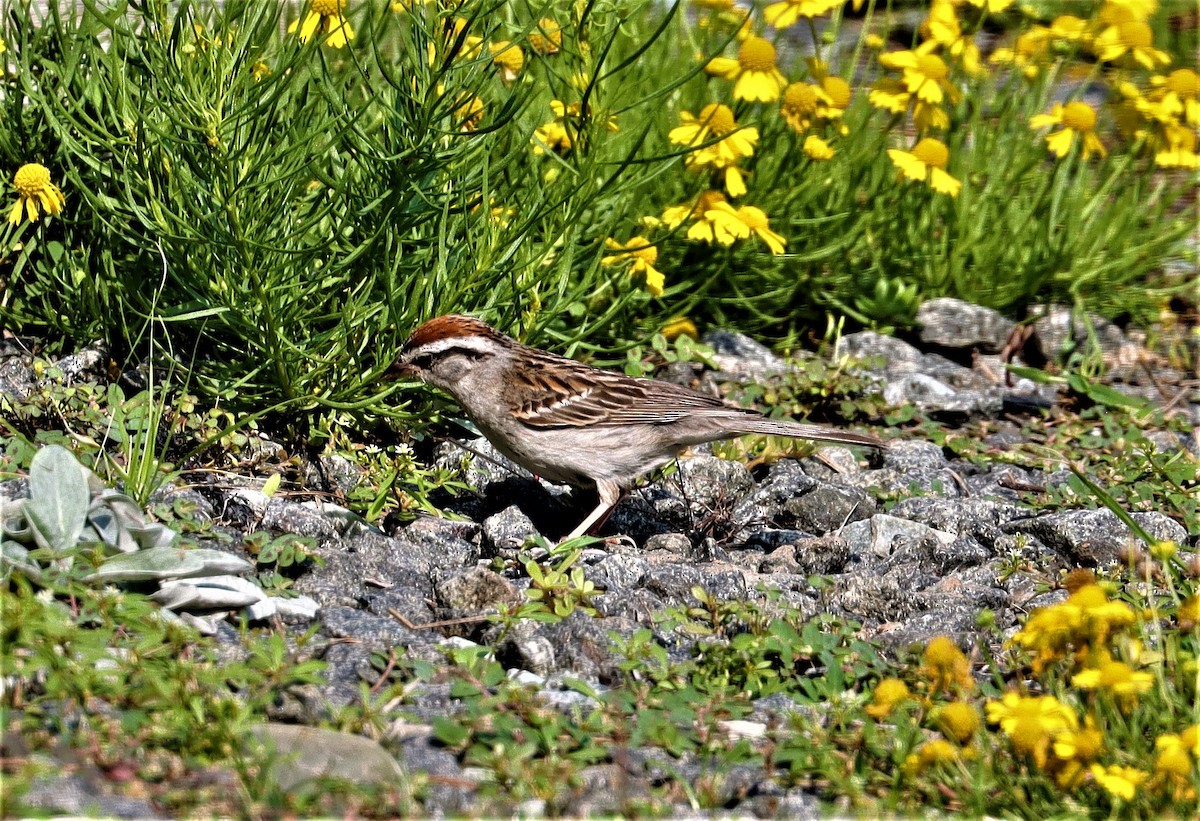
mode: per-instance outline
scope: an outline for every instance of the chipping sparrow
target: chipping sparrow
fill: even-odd
[[[486,438],[512,461],[547,481],[597,489],[599,504],[567,538],[578,536],[601,521],[638,477],[669,462],[689,446],[751,433],[768,434],[879,448],[885,444],[874,436],[767,418],[757,412],[728,406],[718,399],[675,384],[608,372],[522,344],[474,318],[447,314],[419,325],[400,352],[388,375],[416,377],[451,394]]]

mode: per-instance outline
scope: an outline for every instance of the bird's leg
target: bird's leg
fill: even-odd
[[[622,491],[618,486],[612,483],[597,483],[597,491],[599,498],[598,506],[566,537],[564,541],[576,538],[586,533],[590,533],[602,526],[622,496]]]

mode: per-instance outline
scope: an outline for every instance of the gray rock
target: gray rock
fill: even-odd
[[[359,736],[311,727],[272,723],[251,726],[248,734],[270,758],[262,775],[283,791],[292,791],[315,779],[333,778],[361,785],[391,786],[404,778],[404,772],[395,759],[375,741]]]
[[[500,512],[485,519],[482,526],[482,540],[483,556],[490,557],[506,554],[513,554],[539,533],[532,521],[515,505],[506,508]]]
[[[678,460],[678,470],[661,483],[667,495],[655,501],[655,509],[663,519],[687,530],[694,529],[698,523],[714,517],[727,517],[740,498],[754,487],[754,482],[744,464],[707,455],[696,455]],[[686,512],[686,521],[680,521],[680,512]]]
[[[961,349],[977,349],[993,353],[998,352],[1003,348],[1016,326],[1014,322],[992,309],[972,304],[955,298],[944,297],[931,299],[922,303],[916,316],[922,342],[946,348]]]
[[[910,584],[902,584],[895,578],[885,578],[875,575],[846,574],[834,578],[831,588],[826,591],[826,600],[832,607],[853,617],[878,622],[888,622],[905,620],[920,610],[920,602]]]
[[[411,630],[400,624],[397,620],[373,615],[353,608],[335,606],[323,608],[319,613],[323,633],[334,638],[352,638],[377,648],[405,647],[431,643],[440,636],[429,631]]]
[[[817,487],[818,481],[807,475],[803,467],[794,460],[781,460],[771,467],[766,478],[734,506],[731,516],[733,522],[743,528],[756,530],[764,524],[778,522],[785,504]],[[746,538],[753,534],[747,533]]]
[[[431,817],[453,817],[470,815],[476,788],[474,781],[463,769],[454,755],[444,748],[434,744],[431,736],[404,739],[397,752],[397,756],[403,767],[410,774],[425,776],[428,780],[422,810]]]
[[[926,373],[914,373],[904,375],[890,381],[884,391],[884,399],[888,404],[898,407],[912,405],[926,413],[941,416],[953,415],[966,417],[997,414],[1003,408],[1004,390],[998,387],[987,390],[963,390],[957,389]]]
[[[863,364],[895,375],[907,373],[916,373],[920,368],[923,356],[919,350],[904,341],[872,331],[864,331],[840,337],[836,350],[836,356],[849,356],[856,359],[865,360]]]
[[[760,343],[743,334],[719,329],[707,331],[702,340],[713,349],[712,357],[719,370],[726,373],[746,377],[760,377],[773,375],[785,372],[790,368],[786,362]]]
[[[158,819],[168,817],[159,813],[147,799],[112,795],[105,790],[100,779],[88,780],[77,774],[56,773],[36,776],[30,782],[29,789],[20,796],[15,806],[7,807],[4,815],[11,817],[35,810],[37,815],[49,814],[82,817],[95,817],[149,819]]]
[[[629,590],[639,585],[649,568],[647,561],[637,556],[616,554],[607,556],[595,564],[586,568],[585,575],[600,590],[622,591]]]
[[[64,356],[54,362],[54,366],[62,371],[68,382],[87,381],[103,384],[107,381],[107,368],[109,361],[109,354],[106,345],[101,341],[97,341],[75,353]]]
[[[272,618],[277,615],[277,599],[273,598],[264,598],[245,607],[242,612],[249,621],[262,621]]]
[[[493,643],[497,636],[501,637],[499,643],[495,645],[495,653],[498,661],[507,668],[532,672],[544,678],[557,670],[555,646],[543,633],[541,623],[526,620],[518,622],[507,629],[498,625],[489,636],[485,636],[489,644]]]
[[[309,596],[297,596],[295,597],[272,597],[270,601],[274,603],[276,611],[282,618],[306,621],[315,618],[320,608],[319,604]]]
[[[513,584],[493,571],[478,567],[448,577],[434,585],[436,600],[440,606],[459,615],[466,615],[493,612],[502,604],[512,604],[520,601],[522,597]]]
[[[951,534],[936,530],[925,525],[886,514],[877,514],[866,520],[853,522],[843,527],[835,534],[847,543],[850,558],[856,561],[871,561],[891,558],[898,543],[903,541],[918,542],[929,539],[945,545],[954,541],[955,537]]]
[[[363,479],[363,471],[357,464],[339,454],[320,455],[315,462],[306,462],[303,466],[305,481],[311,486],[329,491],[336,491],[344,495],[353,491]]]
[[[301,504],[278,499],[271,499],[262,516],[262,527],[280,532],[315,538],[319,543],[337,539],[339,528],[322,514]]]
[[[877,509],[876,501],[864,491],[858,488],[828,483],[820,483],[810,491],[786,501],[783,506],[783,521],[792,523],[797,528],[819,534],[825,534],[836,530],[848,523],[867,519],[874,515]]]
[[[1120,552],[1127,546],[1136,544],[1137,540],[1132,531],[1108,509],[1065,511],[1014,521],[1003,526],[1005,532],[1030,534],[1078,564],[1089,567],[1112,565],[1118,562]],[[1188,532],[1177,522],[1159,512],[1131,513],[1133,519],[1155,539],[1185,543]]]
[[[935,529],[958,535],[971,535],[981,539],[986,544],[990,544],[999,533],[1000,526],[1009,522],[1028,517],[1029,510],[1018,505],[973,498],[958,499],[954,498],[916,497],[898,502],[891,510],[891,515],[927,525]],[[980,536],[985,533],[993,534],[990,540]]]
[[[652,536],[646,540],[644,548],[646,552],[659,551],[681,555],[688,555],[692,549],[691,540],[685,535],[681,533],[663,533]]]
[[[1097,315],[1089,313],[1086,318],[1078,316],[1070,307],[1061,305],[1033,306],[1032,312],[1042,314],[1034,323],[1034,335],[1043,355],[1052,362],[1062,362],[1064,357],[1072,348],[1087,344],[1093,334],[1103,353],[1113,354],[1129,342],[1119,327]]]

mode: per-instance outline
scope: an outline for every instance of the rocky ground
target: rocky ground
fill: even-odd
[[[578,678],[601,692],[618,678],[619,658],[609,637],[649,628],[672,654],[692,654],[694,642],[660,629],[653,616],[674,605],[693,605],[696,586],[721,600],[766,600],[767,591],[806,614],[831,613],[861,622],[863,634],[894,654],[945,633],[969,649],[977,643],[979,614],[988,611],[1002,632],[1014,628],[1022,614],[1065,595],[1052,582],[1070,568],[1111,566],[1133,542],[1131,530],[1106,509],[1042,510],[1025,503],[1031,491],[1066,485],[1072,474],[1064,464],[1052,472],[955,458],[948,450],[917,436],[878,430],[891,444],[877,455],[828,446],[812,456],[751,468],[702,451],[680,461],[677,470],[636,490],[620,505],[603,530],[606,541],[584,550],[578,564],[596,588],[594,618],[578,611],[556,624],[527,621],[498,640],[497,625],[472,618],[521,601],[530,581],[518,557],[545,555],[545,549],[527,547],[531,534],[560,537],[590,505],[523,474],[481,440],[469,443],[469,453],[445,444],[438,457],[451,464],[469,458],[468,481],[477,491],[446,502],[463,520],[424,517],[386,532],[325,501],[270,497],[250,483],[222,482],[171,489],[165,495],[192,500],[198,517],[225,531],[260,529],[311,536],[324,565],[309,568],[293,586],[315,612],[292,608],[283,618],[297,629],[319,626],[307,650],[328,662],[328,683],[289,691],[264,731],[283,749],[302,751],[299,769],[275,774],[284,785],[304,771],[340,773],[385,781],[408,769],[437,778],[423,808],[431,815],[470,813],[478,775],[435,741],[430,723],[461,708],[444,684],[417,685],[380,742],[309,728],[336,706],[350,703],[381,674],[371,655],[405,647],[409,658],[443,664],[447,647],[489,644],[512,676],[531,685],[545,702],[566,711],[587,708],[590,699],[563,681]],[[985,445],[998,455],[1022,438],[1022,424],[1059,400],[1054,386],[1005,378],[1003,356],[1040,365],[1086,333],[1065,310],[1053,309],[1026,334],[991,312],[953,300],[932,300],[922,310],[924,329],[912,343],[867,332],[844,337],[839,351],[860,359],[891,407],[914,406],[923,416],[949,423],[993,419]],[[1096,329],[1115,388],[1191,414],[1192,425],[1200,425],[1200,394],[1184,374],[1172,373],[1117,327],[1097,319]],[[571,812],[578,815],[619,811],[631,792],[650,790],[662,763],[649,753],[589,766]],[[738,334],[721,332],[705,339],[717,352],[718,373],[675,365],[662,376],[694,383],[761,380],[789,367],[767,350]],[[731,779],[739,812],[809,817],[823,812],[813,795],[796,788],[780,791],[767,771]],[[42,781],[25,801],[49,812],[79,812],[100,799],[77,774]],[[1195,550],[1196,535],[1162,512],[1134,513],[1134,519],[1155,537]],[[234,654],[242,651],[235,619],[218,612],[200,623]],[[769,698],[746,719],[750,735],[797,705]],[[1160,431],[1150,435],[1159,451],[1198,450],[1196,437]],[[153,815],[153,805],[123,800],[101,805],[106,815]],[[353,483],[352,466],[334,458],[319,472]],[[9,483],[3,495],[20,496],[19,483]],[[680,759],[676,772],[700,765]]]

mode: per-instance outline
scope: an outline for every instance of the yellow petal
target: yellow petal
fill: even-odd
[[[800,18],[799,9],[796,5],[786,2],[778,2],[770,5],[763,9],[763,17],[768,24],[776,28],[788,28]]]
[[[738,168],[734,166],[730,166],[726,169],[725,178],[725,185],[727,193],[732,197],[740,197],[745,195],[747,191],[743,178]]]
[[[303,24],[300,29],[299,38],[302,42],[307,43],[314,35],[321,21],[321,15],[314,12],[310,11]]]
[[[1048,136],[1046,140],[1049,150],[1059,158],[1065,157],[1069,152],[1073,141],[1074,133],[1071,129],[1064,129]]]
[[[645,283],[647,290],[652,296],[659,297],[663,296],[665,280],[664,275],[652,266],[647,265],[645,273]]]
[[[910,153],[897,149],[890,149],[886,152],[904,177],[917,181],[924,182],[926,178],[926,165]]]
[[[740,70],[740,66],[736,59],[722,57],[712,58],[705,67],[705,71],[711,75],[719,76],[728,79],[732,79],[736,77]]]
[[[943,169],[933,167],[930,179],[930,185],[934,190],[948,195],[954,197],[958,195],[961,189],[961,182],[953,177]]]
[[[22,212],[23,200],[18,198],[10,212],[8,218],[8,222],[16,227],[22,223]]]

